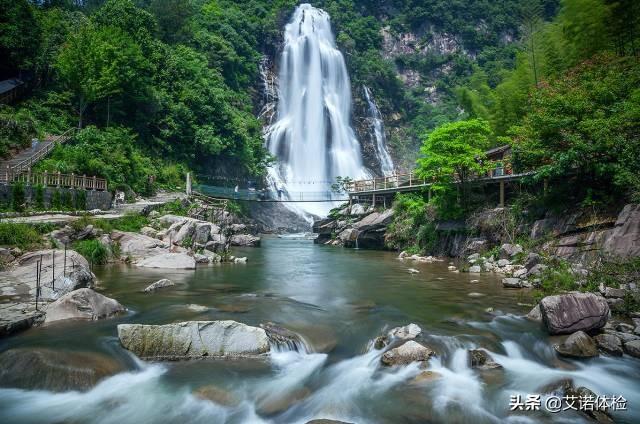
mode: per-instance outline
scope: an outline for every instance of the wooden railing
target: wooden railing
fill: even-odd
[[[46,139],[43,147],[35,151],[33,155],[16,164],[10,166],[8,170],[9,174],[18,174],[31,168],[35,164],[50,153],[54,149],[57,144],[63,144],[75,135],[76,128],[72,128],[57,136],[50,136]],[[8,177],[6,181],[9,181]]]
[[[39,185],[53,187],[103,191],[107,189],[107,180],[102,178],[97,178],[96,176],[90,177],[83,175],[67,174],[42,172],[44,173],[33,173],[29,170],[18,174],[11,175],[9,181],[13,183],[20,182],[29,185]]]

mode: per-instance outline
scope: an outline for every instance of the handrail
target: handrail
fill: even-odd
[[[33,155],[17,164],[8,167],[12,174],[21,172],[31,167],[41,159],[49,154],[57,144],[63,144],[71,138],[76,130],[76,128],[71,128],[60,135],[56,136],[51,136],[48,138],[51,142],[47,144],[42,148],[36,151]]]
[[[14,182],[22,182],[27,184],[48,186],[53,187],[92,190],[103,191],[107,190],[108,185],[106,179],[96,177],[96,176],[89,177],[82,175],[55,173],[50,173],[46,172],[40,173],[31,173],[29,168],[28,171],[13,175],[7,181],[7,183]]]

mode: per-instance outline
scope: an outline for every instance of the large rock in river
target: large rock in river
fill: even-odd
[[[143,359],[191,359],[207,357],[257,357],[269,351],[269,340],[264,329],[229,320],[222,321],[193,321],[162,325],[120,324],[117,328],[120,341],[123,347],[131,351]]]
[[[121,364],[106,355],[93,352],[80,352],[38,348],[36,349],[19,348],[7,350],[0,355],[0,386],[33,390],[35,389],[55,391],[84,390],[91,388],[100,380],[124,370]]]
[[[100,294],[88,288],[82,288],[66,294],[47,306],[46,311],[45,323],[69,319],[73,319],[96,320],[106,318],[118,313],[126,310],[120,303],[115,300]]]
[[[554,346],[557,352],[561,355],[570,357],[583,358],[598,356],[598,350],[595,341],[583,331],[577,331],[569,336],[562,344]]]
[[[435,354],[432,350],[412,340],[407,342],[396,348],[389,350],[383,354],[381,360],[384,365],[406,365],[415,362],[422,362],[426,361]]]
[[[605,299],[592,293],[571,293],[569,294],[550,296],[543,298],[540,303],[540,308],[543,321],[547,329],[550,334],[569,334],[579,331],[583,331],[587,332],[602,328],[606,324],[609,313],[609,307]]]
[[[196,262],[194,258],[184,253],[164,253],[150,257],[145,258],[136,263],[140,267],[152,268],[175,269],[196,269]]]

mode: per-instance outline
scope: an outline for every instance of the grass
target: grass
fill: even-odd
[[[15,247],[25,250],[31,250],[43,245],[42,231],[48,229],[45,226],[41,227],[18,223],[3,222],[5,223],[0,223],[0,246]]]
[[[83,240],[73,243],[73,249],[87,259],[90,263],[95,264],[103,264],[107,263],[109,256],[109,251],[99,240],[93,239],[91,240]]]
[[[119,230],[129,232],[138,232],[143,227],[149,225],[149,219],[143,215],[132,213],[116,219],[101,219],[95,218],[89,215],[84,215],[79,219],[74,221],[70,224],[77,232],[83,229],[88,225],[92,225],[96,228],[98,228],[107,233],[115,230]]]

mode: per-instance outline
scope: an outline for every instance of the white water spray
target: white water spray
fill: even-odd
[[[280,63],[277,121],[267,130],[266,138],[269,151],[278,158],[278,163],[270,169],[271,184],[283,191],[288,200],[326,198],[336,177],[364,178],[369,174],[363,165],[360,146],[350,125],[351,107],[351,96],[350,83],[343,56],[336,47],[328,13],[307,4],[301,4],[296,10],[290,22],[285,29],[285,44]],[[292,207],[304,213],[323,216],[335,205],[331,203],[299,203]]]
[[[365,86],[363,86],[366,101],[367,101],[372,122],[373,136],[375,140],[374,148],[375,148],[376,157],[380,165],[380,169],[383,175],[388,176],[393,175],[394,171],[394,165],[391,157],[387,149],[386,142],[386,137],[384,129],[382,116],[369,88]]]

